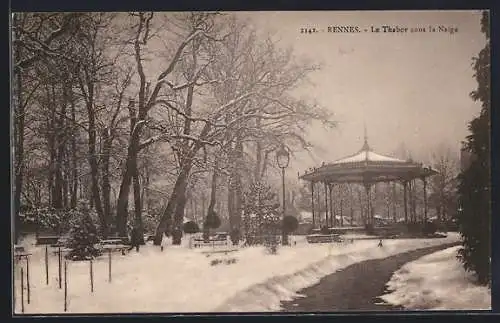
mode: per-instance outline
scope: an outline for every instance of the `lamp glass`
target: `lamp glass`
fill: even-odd
[[[280,168],[284,168],[288,167],[289,159],[289,155],[288,151],[284,148],[282,147],[277,153],[276,158],[277,156],[277,163]]]

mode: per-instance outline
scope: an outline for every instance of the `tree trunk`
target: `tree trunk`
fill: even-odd
[[[254,169],[254,180],[255,182],[259,182],[262,168],[262,147],[260,141],[257,141],[256,144],[256,161]]]
[[[16,85],[16,102],[14,118],[14,140],[15,156],[14,154],[15,162],[15,180],[14,203],[14,210],[15,224],[14,229],[16,245],[19,241],[21,227],[20,212],[21,198],[23,182],[24,167],[24,144],[25,112],[24,105],[22,101],[22,76],[20,70],[16,69],[15,71],[16,75],[15,81]],[[20,60],[20,49],[16,45],[16,59]]]
[[[129,145],[129,154],[126,161],[125,168],[123,172],[122,179],[118,196],[117,206],[116,225],[116,229],[119,236],[125,236],[127,231],[128,209],[128,202],[130,191],[130,187],[132,180],[132,172],[136,159],[130,155],[132,149]]]
[[[102,193],[103,211],[103,215],[106,220],[106,222],[109,225],[111,217],[111,200],[110,193],[111,195],[110,172],[109,168],[110,166],[110,155],[112,143],[112,139],[108,129],[105,129],[102,133],[102,137],[103,145],[101,161],[102,160],[101,166],[102,168]],[[108,233],[106,231],[106,236]]]
[[[70,96],[71,112],[72,127],[71,146],[72,170],[72,184],[71,189],[70,208],[76,208],[77,203],[78,183],[79,183],[78,174],[76,149],[76,139],[77,135],[76,126],[76,117],[74,100],[72,95]]]
[[[56,156],[55,165],[55,180],[54,184],[53,207],[56,209],[63,209],[63,171],[65,140],[65,132],[64,130],[66,113],[67,89],[67,85],[63,83],[62,90],[62,95],[60,115],[56,122],[56,126],[54,130],[57,132],[56,137],[56,146],[55,150]],[[57,109],[55,104],[53,109]],[[54,99],[55,102],[55,96]]]
[[[214,169],[212,173],[212,181],[210,185],[210,201],[208,205],[207,215],[212,214],[214,213],[215,209],[215,205],[217,197],[217,185],[218,165],[218,161],[216,157]],[[208,236],[210,232],[210,230],[204,223],[203,226],[203,230],[204,238]],[[229,200],[229,195],[228,198]]]
[[[170,231],[172,226],[176,224],[173,223],[172,215],[176,207],[177,199],[183,188],[185,192],[185,190],[188,176],[191,169],[191,164],[184,166],[177,178],[171,195],[166,207],[161,217],[155,233],[154,245],[161,245],[163,234]]]
[[[51,95],[49,96],[51,100],[51,106],[49,107],[50,111],[50,117],[48,138],[49,152],[50,157],[49,170],[49,177],[50,193],[51,197],[50,201],[52,207],[56,208],[57,202],[57,195],[55,187],[55,180],[57,169],[57,138],[56,134],[57,126],[56,108],[56,103],[55,96],[56,98],[55,84],[51,83]]]
[[[139,179],[139,174],[137,166],[134,170],[133,181],[134,200],[135,218],[135,226],[137,229],[138,236],[137,238],[139,244],[143,245],[145,244],[144,237],[144,231],[142,217],[141,189]]]
[[[187,202],[186,194],[186,190],[188,182],[188,176],[185,176],[180,184],[177,196],[176,203],[175,211],[174,215],[172,233],[172,245],[180,245],[182,240],[182,226],[184,218],[185,207]]]
[[[96,143],[97,145],[96,133],[95,114],[93,102],[93,85],[88,85],[88,91],[89,91],[87,104],[88,124],[88,154],[89,152],[88,160],[91,172],[91,186],[92,200],[101,223],[101,234],[106,238],[108,234],[108,224],[107,220],[104,216],[99,187],[99,171],[98,162],[96,154]]]
[[[240,230],[241,225],[243,197],[242,177],[241,173],[243,170],[243,145],[241,135],[240,133],[237,138],[236,149],[236,156],[237,166],[234,173],[235,179],[235,197],[234,219],[233,224],[235,229]]]
[[[227,207],[229,222],[230,227],[230,231],[233,231],[235,228],[234,220],[235,216],[235,196],[234,183],[234,179],[231,172],[231,174],[228,178],[227,201]]]

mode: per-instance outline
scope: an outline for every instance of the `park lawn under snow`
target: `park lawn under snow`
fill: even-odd
[[[210,312],[253,311],[279,311],[280,300],[286,300],[297,296],[295,292],[318,282],[322,277],[360,261],[388,256],[420,248],[458,241],[460,236],[450,233],[446,239],[414,239],[386,240],[382,248],[377,247],[378,240],[355,240],[351,243],[331,244],[307,244],[304,237],[295,237],[296,245],[280,248],[277,255],[268,255],[262,247],[249,247],[227,254],[213,254],[208,257],[203,252],[212,248],[189,249],[187,245],[179,246],[167,245],[163,251],[152,245],[143,246],[138,254],[135,250],[124,256],[119,253],[112,253],[112,281],[108,282],[108,260],[106,255],[93,261],[94,275],[94,293],[90,291],[89,261],[68,262],[68,313]],[[49,286],[45,281],[44,246],[35,246],[27,239],[24,244],[32,254],[29,267],[30,273],[31,302],[27,305],[25,292],[25,313],[37,314],[64,313],[64,289],[58,289],[57,257],[51,254],[49,258]],[[20,313],[20,267],[25,265],[24,261],[15,266],[16,313]],[[237,263],[211,266],[212,259],[237,258]]]
[[[456,257],[459,245],[428,255],[407,264],[395,272],[388,285],[388,290],[392,292],[381,297],[384,301],[391,304],[402,306],[408,309],[417,310],[491,310],[491,292],[488,287],[477,285],[475,279],[471,273],[465,271],[462,265]]]

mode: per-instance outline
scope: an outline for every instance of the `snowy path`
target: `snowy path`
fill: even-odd
[[[411,251],[380,259],[369,260],[357,263],[323,278],[319,283],[300,292],[304,297],[282,303],[283,310],[289,312],[317,312],[354,311],[375,311],[400,310],[401,308],[387,306],[381,304],[377,297],[383,293],[386,284],[394,271],[409,261],[415,260],[424,255],[449,247],[450,243],[445,245],[434,246]]]
[[[434,253],[407,264],[395,272],[388,284],[389,293],[381,297],[386,302],[409,309],[456,310],[491,310],[491,292],[487,287],[476,285],[473,276],[465,271],[461,263],[455,258],[459,247],[454,247]]]
[[[112,254],[112,282],[108,281],[108,261],[106,255],[94,261],[94,292],[90,292],[89,275],[89,262],[68,262],[68,313],[138,313],[151,312],[162,313],[260,311],[279,310],[280,301],[291,298],[299,290],[314,284],[322,277],[357,262],[375,258],[380,258],[418,248],[458,241],[458,235],[450,234],[446,239],[432,239],[386,240],[383,248],[377,248],[377,241],[362,240],[341,244],[308,244],[303,237],[296,237],[297,244],[289,247],[280,248],[278,255],[269,255],[260,247],[243,248],[234,253],[207,256],[198,249],[190,249],[185,246],[167,246],[163,252],[151,245],[143,247],[138,254],[134,250],[128,255]],[[25,305],[25,313],[64,313],[64,291],[57,286],[57,256],[49,256],[49,285],[45,284],[44,248],[27,244],[27,248],[33,255],[30,263],[31,303]],[[18,264],[15,269],[16,313],[20,313],[20,269]],[[234,258],[236,263],[211,265],[212,260]]]

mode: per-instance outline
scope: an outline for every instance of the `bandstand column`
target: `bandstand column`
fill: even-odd
[[[324,184],[324,188],[325,206],[325,224],[327,228],[328,226],[328,185],[325,180]]]
[[[366,195],[367,199],[367,213],[366,217],[367,221],[367,224],[372,224],[371,207],[371,188],[370,184],[365,184]]]
[[[407,199],[407,182],[405,179],[403,182],[403,188],[404,192],[403,197],[404,210],[405,222],[407,225],[408,221],[408,216]]]
[[[427,185],[427,181],[425,175],[422,179],[423,183],[423,187],[424,201],[424,223],[427,223],[427,190],[426,192]]]
[[[333,200],[333,184],[330,183],[328,186],[329,190],[330,204],[330,227],[334,227],[334,217]]]
[[[315,216],[314,199],[314,183],[315,182],[311,181],[311,198],[312,214],[312,218],[313,230],[315,227]]]

